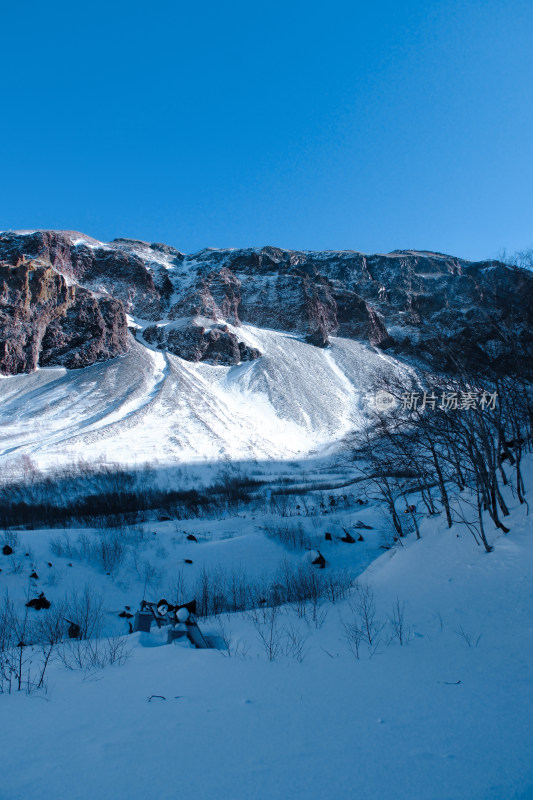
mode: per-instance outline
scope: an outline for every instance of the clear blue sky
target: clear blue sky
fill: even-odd
[[[77,229],[104,240],[121,236],[168,242],[189,253],[207,246],[234,247],[270,244],[297,249],[354,249],[371,252],[403,248],[434,249],[475,259],[533,246],[533,0],[412,0],[297,2],[292,0],[168,1],[18,2],[5,3],[0,21],[2,48],[0,110],[0,229],[37,228]]]

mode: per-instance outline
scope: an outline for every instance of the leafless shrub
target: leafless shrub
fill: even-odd
[[[217,615],[228,610],[225,589],[225,572],[220,568],[216,567],[210,570],[204,567],[197,580],[194,589],[200,615],[204,616]]]
[[[347,569],[328,572],[322,579],[324,590],[324,596],[333,604],[346,598],[353,584],[353,580]]]
[[[89,658],[88,653],[89,653],[87,640],[75,639],[63,640],[58,648],[58,657],[62,664],[68,669],[73,670],[78,669],[82,670],[88,666]]]
[[[45,675],[53,653],[64,632],[64,625],[61,606],[54,607],[41,613],[37,620],[32,620],[26,607],[21,617],[17,612],[14,604],[7,593],[0,608],[0,692],[16,690],[29,694],[38,689],[46,689]]]
[[[465,630],[461,624],[455,632],[465,643],[469,648],[477,648],[481,639],[483,635],[482,633],[476,636],[476,635],[472,633]]]
[[[102,669],[109,665],[123,665],[130,656],[125,637],[116,636],[108,639],[94,639],[86,640],[74,639],[63,641],[58,649],[58,655],[60,660],[67,669],[89,671]]]
[[[86,532],[81,532],[76,539],[76,545],[74,546],[70,543],[70,552],[69,557],[86,561],[90,563],[93,561],[97,561],[97,554],[94,549],[94,543],[92,537]]]
[[[255,589],[242,569],[232,569],[228,577],[227,582],[228,610],[235,612],[243,609],[251,602],[255,603],[256,601],[253,597]]]
[[[65,628],[64,611],[63,604],[47,610],[39,619],[36,625],[36,637],[40,645],[42,657],[37,684],[37,688],[44,688],[45,684],[45,674],[52,655],[56,647],[63,637]]]
[[[385,625],[377,618],[374,595],[368,584],[357,583],[355,598],[349,606],[351,613],[349,620],[342,620],[342,626],[349,648],[358,659],[359,657],[361,644],[367,644],[369,651],[372,656],[380,642],[379,635]]]
[[[228,612],[246,611],[273,606],[292,605],[299,617],[308,616],[310,605],[314,608],[312,621],[317,622],[320,612],[315,613],[320,602],[323,597],[333,602],[346,596],[353,581],[347,571],[331,572],[320,571],[306,563],[292,564],[284,561],[273,575],[252,579],[239,569],[226,570],[220,566],[208,568],[204,567],[187,594],[187,599],[195,598],[197,602],[198,615],[202,617],[213,616]]]
[[[281,612],[279,606],[272,606],[263,610],[263,621],[256,616],[251,617],[254,626],[258,634],[262,646],[268,660],[272,662],[283,652],[283,632],[279,626]]]
[[[126,545],[122,537],[122,531],[119,529],[107,529],[99,532],[97,541],[94,543],[92,554],[94,559],[98,561],[106,573],[114,574],[123,562],[126,551]]]
[[[154,564],[147,559],[134,559],[134,563],[135,569],[139,578],[143,583],[143,600],[146,596],[146,593],[149,588],[151,592],[156,592],[162,582],[164,575],[164,569]]]
[[[324,590],[321,576],[318,571],[308,564],[301,563],[295,566],[285,561],[280,567],[275,577],[276,581],[271,588],[271,601],[278,605],[289,603],[296,603],[308,600],[317,600],[323,596]]]
[[[25,564],[25,560],[22,558],[14,554],[9,557],[10,574],[19,574],[23,572]]]
[[[355,610],[351,605],[352,617],[348,620],[341,620],[341,624],[348,647],[357,660],[360,658],[360,648],[363,636],[361,629],[358,622]]]
[[[173,579],[171,583],[167,585],[165,591],[163,592],[164,596],[168,598],[171,603],[175,605],[179,605],[189,601],[191,598],[191,594],[183,570],[181,569],[174,573],[173,574]]]
[[[316,548],[320,540],[318,536],[310,536],[305,530],[301,523],[295,524],[285,524],[281,525],[267,524],[263,529],[267,537],[281,544],[291,550],[301,551],[311,548]]]
[[[316,629],[320,629],[323,625],[328,615],[327,610],[321,606],[319,602],[313,601],[310,605],[311,612],[310,614],[310,618]],[[308,617],[307,620],[309,622]]]
[[[131,539],[123,528],[117,527],[107,528],[101,527],[94,533],[81,532],[77,537],[74,544],[66,532],[50,539],[49,545],[51,553],[57,557],[66,557],[86,562],[95,566],[110,574],[115,574],[124,561]]]
[[[299,663],[303,661],[307,654],[308,650],[305,646],[309,636],[303,634],[298,628],[292,625],[290,625],[284,629],[282,650],[284,656],[288,657],[295,660]]]
[[[282,612],[280,606],[264,606],[259,608],[250,610],[247,614],[258,634],[262,648],[268,660],[273,661],[282,656],[293,659],[301,663],[309,651],[306,645],[309,635],[304,633],[296,626],[292,624],[285,626],[281,624]]]
[[[79,640],[87,640],[97,636],[100,631],[103,615],[103,602],[102,597],[98,594],[90,583],[86,583],[82,590],[75,588],[70,591],[67,596],[65,602],[65,618],[79,627]]]
[[[374,594],[368,584],[363,584],[357,583],[357,592],[356,609],[359,617],[361,629],[363,633],[363,637],[367,644],[371,647],[375,646],[377,638],[383,627],[383,623],[376,618],[376,612]]]
[[[114,636],[105,640],[106,663],[110,665],[121,665],[125,663],[131,655],[127,645],[127,638],[123,636]]]
[[[400,601],[398,597],[397,597],[393,605],[391,613],[388,620],[391,631],[391,641],[395,639],[398,641],[401,646],[409,644],[411,637],[411,628],[406,624],[404,611],[405,607],[405,603]]]
[[[217,628],[218,634],[225,645],[225,649],[219,651],[224,655],[228,657],[234,657],[246,660],[248,653],[248,649],[241,639],[234,640],[228,627],[225,620],[220,615],[217,619]]]
[[[73,552],[72,546],[68,535],[65,530],[61,535],[50,538],[49,543],[50,552],[57,557],[62,557],[75,558],[78,554]]]
[[[13,688],[18,691],[24,690],[29,694],[37,687],[31,673],[32,640],[31,623],[28,613],[28,608],[24,608],[24,613],[21,618],[17,613],[14,604],[6,591],[0,611],[0,692],[11,692]]]

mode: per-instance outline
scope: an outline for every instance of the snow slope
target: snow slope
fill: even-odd
[[[23,693],[0,697],[0,750],[2,757],[0,796],[4,800],[76,800],[129,798],[247,800],[323,799],[408,800],[529,800],[533,795],[533,625],[533,530],[525,508],[513,508],[509,536],[489,532],[495,551],[487,555],[462,526],[447,530],[441,518],[421,521],[422,540],[412,540],[376,559],[361,578],[374,591],[377,617],[385,623],[396,598],[403,602],[411,639],[405,647],[390,639],[387,624],[375,653],[363,646],[358,660],[348,651],[341,622],[350,618],[349,602],[322,606],[328,616],[318,628],[286,609],[279,624],[296,628],[307,637],[304,661],[281,656],[268,662],[252,620],[233,614],[225,620],[234,644],[239,640],[248,652],[245,659],[178,645],[160,646],[157,634],[130,636],[131,657],[126,665],[91,674],[68,672],[58,664],[51,668],[48,695],[27,697]],[[220,540],[218,560],[224,560],[225,542]],[[38,531],[24,534],[37,540]]]
[[[244,326],[239,329],[239,336],[265,354],[255,361],[231,367],[192,363],[134,341],[127,355],[80,370],[41,369],[32,374],[0,379],[0,455],[5,463],[29,454],[40,466],[103,458],[115,463],[164,463],[219,459],[285,458],[310,452],[341,440],[345,434],[361,425],[369,406],[366,397],[381,377],[406,370],[400,364],[355,341],[337,338],[328,349],[316,348],[291,335]]]

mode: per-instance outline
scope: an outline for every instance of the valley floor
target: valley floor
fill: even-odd
[[[4,800],[110,800],[239,799],[375,800],[526,800],[533,797],[533,518],[515,506],[509,536],[491,534],[495,549],[486,555],[465,528],[446,529],[442,518],[422,521],[420,542],[409,536],[404,545],[384,553],[359,578],[374,594],[377,619],[383,623],[376,648],[361,644],[359,660],[349,651],[343,626],[351,618],[350,600],[320,606],[328,615],[316,623],[284,608],[275,622],[280,637],[294,631],[306,638],[302,660],[280,654],[270,662],[250,615],[226,615],[222,621],[231,640],[231,653],[179,645],[161,645],[157,634],[133,634],[126,640],[131,652],[126,664],[91,673],[68,671],[58,663],[51,665],[46,694],[0,696],[0,797]],[[404,605],[409,642],[401,647],[388,621],[397,597]],[[201,628],[215,630],[215,620],[207,620]]]

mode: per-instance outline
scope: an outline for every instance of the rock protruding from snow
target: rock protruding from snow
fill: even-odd
[[[439,253],[407,251],[368,255],[353,251],[325,252],[294,251],[271,247],[235,250],[204,250],[188,256],[167,245],[121,238],[106,244],[74,232],[36,231],[0,234],[0,260],[13,267],[28,260],[42,259],[70,285],[77,284],[99,297],[103,294],[121,303],[124,310],[150,329],[145,339],[187,360],[229,365],[258,356],[233,330],[224,330],[225,324],[237,329],[241,324],[290,333],[318,347],[327,347],[332,336],[353,339],[407,358],[422,358],[435,369],[494,366],[508,371],[519,348],[521,369],[533,369],[533,308],[528,300],[533,295],[533,273],[492,261],[474,263]],[[28,371],[35,364],[34,335],[28,330],[10,370]],[[213,323],[204,332],[189,322],[199,316]],[[59,356],[66,366],[79,359],[69,358],[67,343]],[[51,331],[54,342],[59,335]]]
[[[68,368],[84,367],[123,354],[127,349],[127,325],[122,303],[110,297],[99,296],[75,284],[71,284],[47,262],[41,259],[24,260],[15,265],[0,264],[0,373],[9,375],[31,372],[39,366],[64,366]]]
[[[262,355],[258,349],[250,346],[244,342],[224,324],[213,324],[205,327],[192,321],[186,325],[176,326],[151,326],[144,330],[144,337],[147,342],[189,361],[201,361],[214,365],[236,365],[242,362],[254,360]]]

